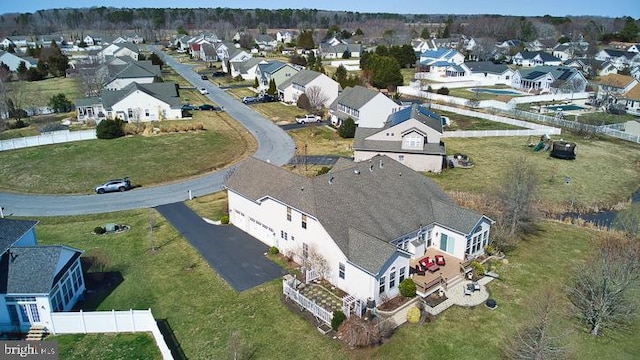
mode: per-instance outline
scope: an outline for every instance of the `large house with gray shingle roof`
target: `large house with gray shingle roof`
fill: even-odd
[[[98,121],[105,119],[120,119],[127,122],[141,122],[182,119],[181,101],[175,83],[170,82],[143,84],[133,82],[119,90],[103,90],[100,97],[76,99],[75,103],[77,111],[78,121],[85,121],[89,120]]]
[[[562,61],[561,59],[550,54],[546,52],[540,51],[528,52],[530,51],[523,51],[517,53],[512,59],[512,63],[516,65],[528,67],[545,65],[546,66],[554,66],[561,65]]]
[[[337,98],[340,90],[341,89],[339,83],[322,73],[310,70],[304,69],[277,85],[280,100],[289,103],[296,103],[300,95],[305,93],[310,97],[315,97],[317,102],[324,99],[322,106],[327,107]],[[309,95],[309,91],[315,94]]]
[[[568,93],[573,92],[578,93],[586,90],[587,81],[583,74],[575,68],[566,66],[537,66],[529,68],[519,68],[514,73],[511,82],[511,86],[516,89],[533,92],[545,93]]]
[[[411,275],[409,261],[422,258],[427,250],[440,252],[461,261],[484,252],[484,248],[489,242],[489,234],[492,220],[483,215],[456,205],[432,180],[386,156],[375,156],[369,161],[355,163],[342,158],[328,174],[307,178],[255,158],[249,158],[236,168],[227,181],[229,215],[231,223],[269,246],[275,246],[284,254],[290,254],[298,263],[305,263],[312,253],[319,254],[328,266],[323,276],[334,285],[360,300],[375,299],[377,303],[398,294],[398,285]]]
[[[133,82],[144,84],[149,84],[154,82],[156,78],[161,78],[161,70],[158,65],[154,65],[149,61],[124,61],[124,64],[107,64],[96,71],[104,73],[104,88],[108,90],[120,90]]]
[[[331,117],[331,121],[334,126],[340,126],[343,120],[351,117],[358,126],[373,128],[382,128],[389,115],[399,110],[400,106],[382,93],[357,85],[357,86],[345,88],[329,107],[329,113]]]
[[[441,117],[421,105],[415,104],[410,107],[405,108],[390,115],[383,128],[368,128],[360,127],[356,128],[353,147],[355,161],[366,161],[377,155],[385,155],[407,166],[416,171],[425,171],[437,173],[441,172],[446,153],[445,147],[441,140],[443,130]]]
[[[38,246],[35,234],[36,221],[29,221],[0,218],[0,332],[26,332],[32,326],[51,327],[51,312],[69,311],[82,296],[85,290],[85,286],[80,258],[82,251],[64,245],[48,246]]]

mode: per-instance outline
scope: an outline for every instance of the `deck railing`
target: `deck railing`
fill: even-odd
[[[431,293],[432,293],[438,290],[438,289],[442,284],[443,280],[441,276],[438,276],[437,278],[429,282],[415,281],[415,278],[414,280],[416,287],[416,291],[422,295],[420,296],[427,296]]]
[[[292,300],[300,306],[305,309],[309,311],[318,319],[331,326],[331,321],[333,317],[333,312],[328,311],[303,295],[296,289],[289,285],[289,282],[285,279],[283,279],[283,293],[287,298]]]

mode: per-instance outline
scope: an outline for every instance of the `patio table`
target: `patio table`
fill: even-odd
[[[427,268],[427,270],[433,273],[434,272],[439,270],[440,269],[438,265],[437,264],[433,264]]]

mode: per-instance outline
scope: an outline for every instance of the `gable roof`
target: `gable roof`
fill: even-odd
[[[385,132],[386,129],[357,127],[355,132],[353,144],[353,149],[358,151],[383,152],[387,153],[410,154],[435,155],[441,156],[446,154],[445,146],[438,143],[428,143],[424,144],[422,149],[406,149],[402,148],[402,140],[373,140],[368,138],[371,136],[380,133]],[[415,127],[408,130],[408,132],[414,131],[423,132]]]
[[[102,90],[102,101],[103,107],[107,110],[111,110],[112,106],[136,91],[141,91],[170,105],[171,108],[180,108],[181,102],[176,89],[175,83],[170,82],[143,84],[132,82],[120,90]]]
[[[626,50],[610,49],[603,49],[602,51],[609,55],[611,57],[616,57],[614,58],[623,57],[629,59],[633,58],[637,53],[625,51]]]
[[[638,81],[636,79],[630,76],[623,75],[619,74],[609,74],[601,77],[599,81],[600,85],[610,86],[611,87],[624,88],[634,81]]]
[[[430,179],[387,157],[377,155],[369,161],[347,164],[346,160],[328,174],[310,178],[299,176],[279,167],[251,157],[239,165],[227,181],[227,188],[259,203],[266,198],[274,198],[317,219],[349,260],[373,274],[377,273],[395,250],[390,247],[390,242],[423,226],[436,223],[464,234],[470,233],[483,215],[459,207]],[[434,208],[441,213],[435,215]]]
[[[517,70],[521,75],[521,79],[534,80],[538,79],[550,73],[556,80],[566,80],[570,78],[573,74],[579,73],[576,69],[572,67],[562,66],[535,66],[537,67],[525,68],[521,68]]]
[[[531,52],[527,51],[523,51],[519,53],[523,59],[531,60],[538,56],[545,62],[549,62],[554,61],[559,62],[562,60],[546,52],[540,51],[535,51]]]
[[[13,294],[48,294],[60,277],[77,258],[81,255],[81,251],[69,247],[57,245],[58,246],[39,246],[17,247],[11,248],[11,254],[5,255],[0,263],[0,265],[6,277],[0,275],[0,293]],[[61,267],[60,271],[56,272],[61,258],[67,258],[66,265]]]
[[[441,117],[422,105],[418,104],[413,104],[408,107],[391,114],[388,118],[384,128],[388,128],[394,126],[410,119],[414,119],[424,124],[441,133],[442,133],[442,122]]]
[[[369,102],[376,96],[380,93],[359,85],[352,87],[347,87],[334,101],[329,108],[336,109],[338,103],[349,107],[355,109],[359,109]]]
[[[23,236],[39,222],[33,221],[19,220],[4,218],[0,218],[0,255],[2,254],[17,241]]]
[[[627,99],[636,101],[640,101],[640,84],[637,84],[623,95]]]
[[[283,90],[289,86],[293,83],[301,86],[305,86],[318,77],[323,74],[318,72],[306,69],[301,70],[278,85],[278,89]]]
[[[496,64],[490,61],[483,61],[481,62],[465,62],[465,64],[472,72],[483,73],[502,74],[509,70],[508,66],[504,64]]]

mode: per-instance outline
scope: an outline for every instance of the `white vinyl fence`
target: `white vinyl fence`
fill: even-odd
[[[16,149],[61,143],[86,140],[93,140],[97,138],[95,130],[90,130],[72,131],[65,130],[61,131],[57,131],[34,136],[15,138],[4,140],[0,140],[0,151],[12,150]]]
[[[174,360],[171,352],[165,341],[163,336],[159,329],[150,309],[146,310],[113,311],[77,312],[55,312],[51,314],[51,328],[49,329],[52,334],[71,334],[137,332],[151,332],[162,355],[163,359],[168,360]]]
[[[333,312],[328,311],[315,303],[315,302],[307,298],[294,288],[290,286],[287,280],[283,278],[283,294],[288,298],[296,302],[300,306],[305,309],[311,312],[317,319],[321,320],[328,325],[331,325],[331,321],[333,317]]]

